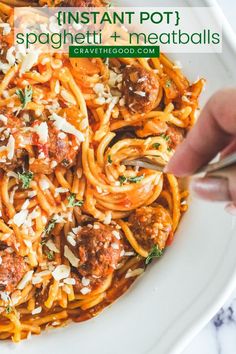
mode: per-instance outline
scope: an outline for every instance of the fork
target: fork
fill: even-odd
[[[214,163],[210,163],[202,167],[193,174],[193,176],[197,176],[206,175],[216,176],[221,177],[219,176],[227,175],[228,170],[232,168],[232,167],[236,167],[236,152],[233,153],[225,157]],[[128,166],[136,166],[153,170],[161,172],[164,172],[164,167],[165,167],[164,163],[163,165],[155,161],[150,157],[146,156],[143,157],[135,159],[127,159],[122,161],[122,164]]]

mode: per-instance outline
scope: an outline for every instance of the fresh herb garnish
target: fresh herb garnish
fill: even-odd
[[[69,198],[67,198],[69,202],[68,205],[69,207],[73,207],[77,206],[81,207],[83,205],[83,201],[79,200],[76,200],[76,194],[72,193],[67,197]]]
[[[126,182],[127,182],[127,178],[126,177],[122,175],[123,176],[119,176],[119,181],[121,186],[122,185]]]
[[[56,222],[56,221],[53,217],[49,222],[47,226],[46,226],[44,231],[46,234],[50,234],[53,229],[54,229]]]
[[[16,93],[19,99],[22,104],[22,109],[24,109],[28,103],[32,101],[32,99],[33,91],[31,86],[28,86],[24,88],[24,92],[22,89],[18,89],[17,88]]]
[[[154,143],[152,146],[153,148],[158,149],[159,148],[161,144],[159,143]]]
[[[47,240],[45,238],[40,241],[40,242],[43,247],[47,242]]]
[[[160,135],[164,140],[169,141],[170,139],[171,138],[167,135],[163,133],[163,134]]]
[[[167,151],[170,152],[172,151],[172,148],[171,147],[167,147]]]
[[[163,251],[159,249],[160,248],[156,245],[154,245],[151,250],[146,259],[145,262],[146,265],[150,264],[152,262],[153,258],[159,258],[163,255]]]
[[[112,164],[112,162],[111,155],[108,155],[108,163],[111,164]]]
[[[142,176],[130,177],[129,176],[128,181],[131,183],[137,183],[144,179],[144,175],[140,175]]]
[[[173,82],[169,79],[168,79],[165,84],[166,87],[169,88],[171,87],[172,83]]]
[[[51,261],[54,260],[54,253],[52,251],[49,251],[45,252],[48,259],[49,260]]]
[[[5,310],[7,314],[10,314],[12,311],[12,307],[9,305],[7,305],[6,310]]]
[[[140,182],[142,179],[143,181],[144,175],[132,177],[126,177],[122,175],[123,176],[119,176],[119,181],[122,186],[125,182],[136,183]]]
[[[25,171],[21,173],[18,172],[18,177],[22,183],[23,190],[24,189],[30,188],[29,187],[31,180],[32,182],[33,177],[33,173],[30,171]]]

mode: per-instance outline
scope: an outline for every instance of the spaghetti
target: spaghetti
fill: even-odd
[[[148,155],[163,164],[167,163],[188,130],[194,123],[200,93],[204,83],[202,79],[190,85],[178,66],[161,53],[160,58],[148,59],[69,59],[65,54],[51,54],[34,52],[22,53],[19,48],[12,47],[13,37],[9,28],[14,20],[12,7],[0,3],[1,32],[0,135],[0,298],[0,339],[11,339],[16,343],[32,334],[39,334],[44,328],[62,326],[71,321],[78,322],[91,318],[125,292],[153,258],[161,256],[165,248],[171,244],[182,214],[187,208],[186,201],[187,191],[179,187],[179,181],[173,176],[150,170],[127,167],[122,164],[122,160]]]

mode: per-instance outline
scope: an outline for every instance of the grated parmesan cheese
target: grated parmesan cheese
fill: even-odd
[[[43,178],[39,180],[39,185],[42,190],[46,190],[49,189],[50,185],[48,181],[45,179]]]
[[[32,247],[32,242],[29,240],[24,240],[24,242],[27,247],[27,248],[31,249]]]
[[[87,288],[89,287],[84,287],[79,291],[84,295],[85,295],[91,292],[91,289]]]
[[[82,280],[82,285],[85,287],[89,285],[90,283],[90,279],[89,279],[85,277],[83,277]]]
[[[21,211],[15,214],[12,220],[13,220],[13,223],[19,227],[20,226],[24,224],[28,215],[28,210],[21,210]]]
[[[14,46],[10,47],[7,51],[6,56],[6,60],[7,60],[10,67],[11,67],[15,64],[16,60],[15,56],[13,54],[14,50],[15,52],[15,47]]]
[[[76,283],[75,279],[73,278],[67,278],[63,280],[64,283],[68,285],[75,285]]]
[[[123,248],[122,251],[120,253],[120,257],[123,257],[125,254],[125,252]]]
[[[21,210],[24,210],[28,208],[30,202],[29,199],[26,199],[21,208]]]
[[[0,28],[3,28],[3,34],[4,36],[9,34],[11,32],[11,28],[9,24],[7,23],[0,23]]]
[[[10,68],[10,65],[9,64],[0,62],[0,71],[2,71],[5,75],[7,73]],[[11,107],[9,105],[8,103],[8,107]]]
[[[81,226],[77,226],[79,227],[72,228],[73,233],[76,234],[81,231],[82,227]]]
[[[8,121],[8,119],[5,115],[1,114],[0,115],[0,121],[1,121],[6,125]]]
[[[100,83],[96,83],[93,88],[94,92],[98,95],[101,96],[103,96],[104,92],[105,92],[105,88],[104,84]]]
[[[112,243],[111,246],[114,250],[118,250],[119,249],[119,245],[116,243]]]
[[[17,173],[16,173],[13,171],[8,171],[7,174],[8,177],[12,177],[18,179],[18,177]]]
[[[64,118],[60,116],[55,113],[53,113],[49,118],[54,121],[54,124],[57,129],[69,134],[75,135],[79,142],[83,142],[84,140],[84,135],[71,124]]]
[[[14,156],[15,146],[15,140],[13,136],[11,135],[10,135],[7,146],[8,153],[7,158],[10,160],[12,160]]]
[[[99,105],[101,105],[105,104],[106,100],[105,97],[99,97],[95,99],[95,103]]]
[[[76,242],[73,236],[72,237],[72,233],[69,233],[67,236],[67,240],[73,247],[76,246]]]
[[[78,267],[79,263],[79,259],[74,255],[67,245],[65,245],[64,248],[64,254],[65,258],[67,258],[71,264],[72,266],[77,267]]]
[[[134,91],[134,93],[142,97],[145,97],[146,96],[146,92],[142,91]]]
[[[24,276],[17,286],[17,289],[22,290],[26,287],[27,284],[31,281],[34,271],[32,270],[30,271],[28,271]]]
[[[120,238],[120,233],[118,231],[114,230],[113,229],[112,233],[119,241]]]
[[[42,309],[42,307],[40,306],[36,308],[32,311],[32,315],[35,315],[41,313]]]
[[[51,168],[55,168],[57,166],[57,162],[54,160],[53,160],[50,165]]]
[[[124,255],[128,257],[131,256],[135,255],[135,253],[131,251],[132,252],[125,252]]]
[[[38,193],[34,190],[29,192],[28,193],[28,197],[31,198],[35,197],[37,194]],[[18,177],[18,176],[17,175],[17,177]]]
[[[59,80],[56,80],[55,84],[55,88],[54,89],[56,94],[59,94],[60,92],[60,84]]]
[[[51,271],[49,270],[45,270],[38,273],[35,273],[32,279],[32,284],[35,285],[40,283],[43,282],[43,277],[46,276],[50,275],[51,273]]]
[[[63,279],[68,278],[70,274],[70,266],[64,265],[58,265],[52,273],[52,277],[53,276],[55,280],[59,281]]]
[[[144,269],[142,268],[138,268],[133,270],[130,269],[128,270],[125,276],[125,278],[128,278],[138,276],[144,272]]]
[[[55,189],[54,197],[55,196],[56,197],[61,193],[65,193],[69,191],[69,189],[67,188],[59,187]]]
[[[8,292],[0,291],[0,295],[1,299],[5,302],[9,302],[10,299],[9,294]]]
[[[30,71],[30,70],[38,61],[39,54],[39,50],[34,50],[36,49],[29,51],[24,57],[21,65],[20,72],[19,70],[20,75],[24,74],[26,72]]]
[[[60,253],[60,252],[52,240],[48,240],[46,243],[46,246],[52,251],[56,253]]]
[[[107,225],[111,223],[112,216],[112,212],[110,211],[106,211],[105,213],[105,217],[103,222],[106,226]]]
[[[47,143],[48,139],[48,126],[46,122],[42,122],[42,123],[34,127],[34,130],[37,134],[39,138],[39,142],[42,144],[43,144]]]
[[[58,138],[61,139],[65,139],[66,138],[66,134],[62,132],[61,131],[58,135]]]

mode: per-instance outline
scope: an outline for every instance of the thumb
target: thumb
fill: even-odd
[[[195,195],[203,199],[214,201],[232,201],[236,203],[236,166],[231,167],[218,172],[214,172],[214,174],[210,174],[203,178],[193,179],[191,183],[191,187]]]

